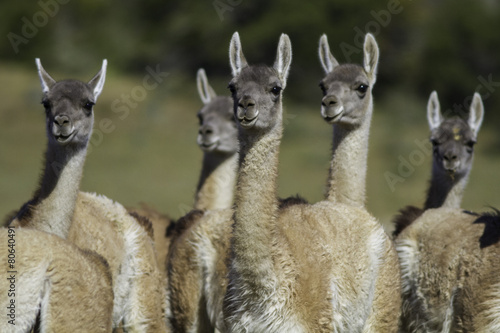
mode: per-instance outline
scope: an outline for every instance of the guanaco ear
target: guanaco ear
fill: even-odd
[[[469,114],[468,123],[474,135],[476,138],[482,123],[484,114],[484,106],[480,94],[476,92],[473,97],[473,99],[470,107]]]
[[[205,105],[211,102],[216,96],[216,94],[214,90],[210,85],[207,78],[204,68],[200,68],[197,73],[197,86],[198,92],[202,101]]]
[[[98,97],[102,91],[104,85],[106,73],[107,65],[107,61],[105,58],[103,61],[101,70],[87,83],[92,87],[94,95],[96,101]]]
[[[281,88],[285,88],[292,58],[291,42],[287,34],[282,34],[279,41],[277,50],[277,54],[275,62],[273,67],[278,73],[283,85]]]
[[[319,56],[321,64],[326,74],[327,74],[333,71],[333,69],[339,65],[338,61],[337,61],[331,53],[328,42],[326,34],[323,34],[320,39],[319,44]]]
[[[372,85],[376,82],[376,76],[379,58],[379,49],[376,40],[372,34],[368,33],[365,37],[364,48],[364,68]]]
[[[430,96],[428,101],[427,108],[427,117],[429,125],[431,131],[439,127],[443,120],[443,117],[441,113],[440,104],[438,99],[438,95],[436,91],[433,91]]]
[[[52,87],[56,82],[44,69],[41,64],[40,58],[36,58],[35,60],[38,70],[38,72],[41,83],[43,93],[48,93]]]
[[[231,39],[229,51],[230,64],[232,69],[232,73],[233,77],[237,76],[241,71],[244,68],[248,66],[248,64],[243,54],[240,38],[238,32],[235,32]]]

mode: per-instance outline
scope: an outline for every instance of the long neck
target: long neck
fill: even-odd
[[[41,182],[41,186],[35,195],[31,218],[28,225],[33,228],[55,234],[63,238],[67,237],[69,229],[71,225],[74,211],[79,190],[80,181],[82,176],[86,153],[86,148],[73,149],[66,147],[52,147],[50,144],[46,153],[46,158],[45,167]]]
[[[233,205],[234,199],[234,192],[236,181],[238,154],[221,154],[205,153],[203,159],[203,164],[196,195],[194,209],[205,209],[212,210],[229,208]]]
[[[264,291],[264,286],[269,286],[270,278],[276,275],[273,265],[272,256],[272,237],[278,212],[277,185],[279,147],[282,134],[281,122],[272,132],[258,138],[240,135],[240,166],[237,178],[237,185],[235,195],[235,207],[232,246],[233,260],[231,264],[241,280],[247,286],[243,289],[251,288],[254,292]]]
[[[433,162],[433,169],[432,176],[424,209],[444,207],[451,208],[460,208],[461,203],[468,179],[468,173],[458,179],[452,177],[435,164],[438,162]]]
[[[331,161],[328,185],[327,200],[334,202],[360,207],[365,207],[365,202],[366,180],[369,132],[371,117],[371,102],[370,109],[362,124],[358,127],[354,128],[348,128],[335,124],[333,126],[334,131],[333,140],[333,156]]]

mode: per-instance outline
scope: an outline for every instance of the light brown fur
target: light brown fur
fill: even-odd
[[[403,282],[403,301],[402,332],[497,332],[500,328],[500,296],[499,265],[496,260],[500,254],[498,242],[499,229],[498,216],[478,216],[463,212],[459,207],[472,165],[473,148],[482,121],[484,110],[480,96],[476,93],[472,101],[467,122],[458,118],[445,119],[441,113],[437,94],[433,91],[428,104],[428,117],[434,149],[432,176],[425,205],[420,216],[402,229],[401,220],[407,217],[401,215],[398,219],[396,244],[400,260]]]
[[[483,118],[484,108],[479,94],[474,94],[467,121],[457,116],[445,118],[442,113],[437,94],[434,90],[430,96],[427,107],[427,116],[431,132],[430,139],[433,146],[432,174],[424,207],[420,208],[409,206],[401,210],[394,220],[395,228],[393,236],[397,236],[401,231],[415,220],[427,209],[443,207],[454,208],[459,208],[472,166],[473,158],[473,150]]]
[[[224,317],[229,330],[233,332],[331,332],[336,330],[354,332],[396,332],[398,325],[399,301],[399,275],[396,255],[390,240],[380,225],[363,207],[364,193],[364,172],[366,165],[354,165],[344,160],[342,144],[351,143],[362,146],[366,144],[353,141],[350,136],[340,137],[344,141],[335,142],[330,187],[336,194],[323,201],[313,205],[300,204],[281,211],[277,211],[276,186],[279,144],[281,136],[281,105],[276,104],[270,113],[263,107],[259,95],[251,95],[251,87],[265,79],[247,82],[245,77],[251,77],[252,67],[246,64],[238,41],[233,37],[230,56],[233,69],[235,93],[233,97],[238,103],[238,113],[243,125],[253,117],[252,106],[260,111],[254,128],[247,126],[240,129],[240,167],[237,186],[228,288],[224,302]],[[374,82],[378,50],[371,35],[365,43],[365,68],[370,84]],[[345,112],[341,123],[348,122],[344,131],[357,131],[359,118],[364,116],[362,110],[349,110],[349,104],[338,112]],[[275,63],[282,85],[286,82],[287,63],[286,44],[280,41],[279,54]],[[350,168],[360,168],[358,175],[342,179],[341,172]],[[350,83],[345,81],[327,81],[333,86]],[[280,73],[279,64],[284,64],[286,70]],[[370,56],[374,51],[377,55],[373,61]],[[327,68],[335,71],[336,64]],[[366,125],[362,125],[359,130],[366,130]],[[327,111],[325,119],[329,120],[330,116]]]
[[[396,330],[399,310],[399,273],[396,256],[391,243],[376,220],[363,209],[325,201],[312,205],[299,201],[292,205],[281,205],[276,195],[277,158],[281,133],[281,97],[267,106],[246,99],[237,103],[246,109],[236,114],[244,123],[253,118],[252,105],[258,105],[259,116],[252,133],[257,133],[256,138],[240,133],[240,166],[236,194],[236,211],[205,212],[198,223],[194,223],[173,248],[170,264],[173,321],[180,332],[189,331],[208,332],[214,326],[223,332],[247,331],[252,332],[276,331],[291,332],[330,332],[335,328],[347,331],[390,332]],[[282,37],[275,66],[280,66],[276,74],[262,67],[257,68],[258,74],[252,74],[252,68],[248,67],[238,44],[230,49],[230,54],[240,54],[239,59],[231,63],[242,64],[240,69],[233,67],[233,76],[243,73],[256,82],[278,82],[284,89],[291,54],[287,54],[286,37]],[[237,88],[245,87],[246,79],[238,78],[230,84],[235,100]],[[272,89],[273,85],[262,84],[259,89]],[[268,125],[270,131],[259,137],[259,131],[266,131]],[[271,108],[276,120],[267,114]],[[208,318],[213,326],[205,326]],[[339,288],[332,292],[332,284]],[[360,219],[353,222],[352,215]],[[242,92],[242,96],[253,96]],[[235,237],[231,241],[231,230]],[[355,312],[364,313],[359,317]]]
[[[105,62],[101,71],[87,84],[78,81],[68,80],[56,82],[47,74],[38,61],[39,72],[44,92],[44,104],[46,108],[47,120],[48,149],[46,155],[46,165],[40,186],[33,199],[23,206],[15,218],[11,221],[11,225],[47,231],[66,239],[82,249],[95,251],[107,261],[111,271],[114,295],[113,324],[115,328],[121,327],[129,332],[151,332],[166,331],[164,278],[158,267],[153,241],[144,227],[119,204],[105,197],[79,191],[79,184],[83,169],[86,151],[92,128],[93,118],[92,107],[104,84]]]
[[[42,332],[111,332],[112,323],[113,295],[111,276],[107,262],[94,252],[81,249],[57,236],[36,230],[1,228],[0,233],[0,240],[3,245],[0,252],[4,261],[0,278],[0,304],[5,313],[11,313],[7,308],[14,300],[15,310],[14,318],[4,315],[0,323],[0,332],[27,332],[33,327],[38,315],[40,319],[39,326]],[[13,256],[12,267],[9,268],[7,260],[10,249]],[[9,324],[8,320],[12,320],[15,325]],[[7,280],[14,275],[14,280]]]
[[[169,246],[170,248],[171,238],[167,234],[168,227],[176,223],[170,217],[147,205],[147,204],[142,203],[137,207],[128,209],[132,214],[137,213],[141,217],[147,218],[151,224],[156,254],[160,272],[166,273],[166,263]]]
[[[498,240],[500,225],[498,218],[488,221],[456,209],[443,207],[428,210],[399,236],[396,241],[402,264],[405,307],[404,326],[401,332],[486,332],[498,332],[500,328],[500,263],[498,259],[500,255],[500,244]]]

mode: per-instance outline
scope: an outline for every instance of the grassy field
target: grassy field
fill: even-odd
[[[81,187],[85,191],[101,193],[128,206],[135,206],[142,201],[175,218],[180,217],[191,208],[200,167],[202,154],[196,145],[197,122],[196,113],[201,106],[194,80],[172,74],[155,89],[147,92],[147,96],[137,94],[143,81],[141,76],[126,77],[110,71],[104,89],[95,108],[95,120],[94,133]],[[389,98],[378,98],[375,91],[375,109],[371,131],[367,189],[368,208],[389,230],[391,217],[406,204],[422,205],[430,173],[430,152],[414,141],[427,143],[429,134],[425,117],[426,100],[416,99],[409,94],[401,93]],[[1,101],[0,120],[3,128],[0,132],[0,217],[18,208],[33,195],[41,170],[46,142],[43,108],[40,104],[41,91],[34,65],[31,70],[5,64],[0,66]],[[304,105],[293,103],[284,92],[285,133],[282,145],[279,183],[281,196],[300,194],[312,202],[322,200],[329,164],[332,129],[319,116],[320,95],[315,103]],[[488,114],[494,111],[486,109],[485,121],[479,136],[473,169],[462,207],[471,210],[481,211],[488,210],[488,205],[500,207],[500,178],[495,174],[500,163],[498,130],[488,119]],[[133,103],[127,104],[123,94],[140,96]],[[214,84],[217,91],[226,94],[223,81]],[[391,184],[387,179],[388,174],[399,176],[399,182]],[[46,68],[57,79],[65,78],[61,74]],[[88,80],[93,73],[77,77]],[[406,160],[412,166],[402,170]]]

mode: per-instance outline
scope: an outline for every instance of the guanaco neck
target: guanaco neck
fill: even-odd
[[[358,127],[350,127],[340,124],[333,124],[333,150],[328,183],[327,200],[338,203],[359,207],[365,207],[366,180],[369,133],[372,110],[372,102],[370,102],[369,108],[363,121]]]
[[[234,192],[236,181],[236,173],[238,154],[210,153],[204,153],[202,169],[196,193],[194,208],[211,210],[224,209],[232,207],[234,200]]]
[[[239,170],[235,195],[235,206],[232,245],[233,260],[232,265],[238,276],[238,280],[246,285],[244,289],[252,292],[263,292],[269,287],[270,279],[276,275],[272,258],[272,237],[278,213],[277,184],[279,149],[282,133],[281,118],[275,127],[268,133],[259,137],[248,135],[240,130]],[[278,111],[281,116],[281,104]]]
[[[436,164],[439,162],[433,161],[433,170],[427,197],[424,208],[427,209],[443,207],[452,208],[460,208],[461,203],[467,182],[469,174],[468,172],[464,175],[460,177],[457,176],[453,177]]]
[[[72,221],[84,165],[86,154],[86,146],[82,147],[56,146],[49,144],[45,157],[45,167],[39,189],[38,189],[32,202],[31,216],[27,224],[29,227],[55,234],[63,238],[67,237]]]

